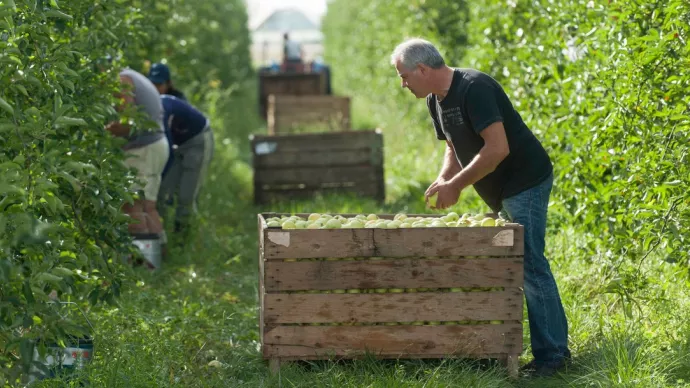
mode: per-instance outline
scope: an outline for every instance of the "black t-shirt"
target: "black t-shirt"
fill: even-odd
[[[497,213],[500,209],[502,200],[519,193],[540,183],[552,173],[553,169],[549,156],[539,141],[527,126],[513,106],[500,84],[487,74],[474,69],[454,69],[454,75],[447,95],[440,103],[432,93],[427,98],[427,105],[439,140],[449,140],[454,148],[457,159],[461,166],[467,166],[483,147],[484,141],[479,133],[494,122],[501,121],[505,129],[510,152],[494,171],[475,183],[475,189],[482,199]]]

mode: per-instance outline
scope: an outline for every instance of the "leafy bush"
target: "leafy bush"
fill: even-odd
[[[27,369],[36,342],[64,342],[71,336],[80,336],[87,332],[82,321],[54,306],[50,295],[86,306],[103,302],[114,303],[131,274],[121,260],[132,248],[127,230],[128,217],[119,210],[125,201],[131,201],[134,195],[130,188],[134,178],[122,164],[121,139],[115,139],[102,129],[107,122],[118,117],[114,109],[114,94],[120,87],[115,66],[127,65],[136,69],[156,53],[172,52],[178,64],[189,63],[180,73],[186,82],[218,80],[209,101],[214,109],[222,109],[236,82],[245,79],[250,72],[245,9],[240,1],[199,3],[179,0],[170,5],[150,0],[127,0],[115,2],[40,0],[0,1],[0,147],[0,265],[0,385],[14,384]],[[228,32],[225,39],[218,39],[219,28]],[[181,37],[189,38],[189,45],[181,44]],[[109,56],[116,60],[112,63],[105,59]],[[159,12],[141,12],[157,8]]]
[[[496,0],[473,3],[469,8],[469,20],[465,10],[453,11],[451,3],[422,1],[387,7],[380,1],[358,2],[335,0],[329,7],[325,28],[328,59],[340,66],[334,77],[336,86],[376,106],[381,118],[392,124],[405,118],[429,132],[425,106],[409,99],[403,101],[388,61],[389,52],[405,37],[419,35],[436,43],[451,65],[474,67],[486,72],[502,83],[526,121],[548,148],[556,167],[555,208],[559,210],[559,222],[576,224],[591,237],[587,246],[589,253],[608,256],[609,291],[628,296],[646,285],[638,264],[652,253],[672,262],[688,262],[687,235],[682,233],[690,224],[690,202],[686,193],[690,180],[688,144],[690,74],[681,70],[688,66],[689,52],[685,41],[690,37],[690,4],[681,0],[640,2],[612,1],[607,2],[551,0],[525,2]],[[441,15],[446,23],[438,24],[432,15]],[[436,28],[442,25],[457,27],[453,29]]]
[[[687,162],[688,142],[690,74],[678,70],[687,67],[689,54],[686,41],[690,36],[690,5],[684,1],[653,1],[644,3],[613,1],[603,4],[592,1],[517,2],[507,9],[503,2],[494,2],[473,12],[474,45],[470,63],[495,76],[506,86],[531,127],[546,141],[555,162],[557,175],[556,194],[560,208],[568,212],[567,222],[576,223],[591,234],[590,252],[608,256],[610,280],[608,291],[628,295],[645,286],[644,276],[638,270],[641,261],[653,252],[671,262],[688,262],[687,237],[681,231],[688,228],[690,216],[687,188],[690,181],[690,166]]]

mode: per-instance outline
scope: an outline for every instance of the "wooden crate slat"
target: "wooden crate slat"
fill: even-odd
[[[377,131],[371,131],[359,130],[357,131],[349,131],[326,133],[303,133],[297,134],[268,136],[262,135],[253,135],[251,139],[252,151],[256,156],[260,156],[264,154],[278,152],[305,152],[335,150],[343,150],[379,147],[383,135]],[[261,152],[262,148],[272,150],[269,152]]]
[[[383,257],[445,257],[470,256],[514,256],[523,254],[523,227],[500,227],[425,228],[393,229],[354,229],[276,230],[266,229],[265,250],[266,260],[291,258],[364,257],[368,256]],[[288,240],[287,244],[276,242],[272,237],[279,236],[280,241]]]
[[[289,74],[269,74],[263,73],[259,75],[259,107],[262,117],[266,119],[268,114],[268,95],[325,95],[327,86],[325,74],[321,73]]]
[[[498,324],[500,325],[412,326],[278,326],[267,329],[264,335],[263,357],[274,358],[310,356],[346,356],[369,352],[377,354],[403,357],[407,354],[428,355],[480,356],[488,354],[519,354],[522,349],[522,326],[518,324]]]
[[[514,258],[460,259],[387,259],[381,260],[297,262],[269,261],[265,264],[265,288],[267,292],[274,292],[306,290],[362,289],[391,288],[440,288],[463,287],[517,287],[523,284],[523,260],[520,256]]]
[[[378,359],[398,358],[399,354],[367,354],[360,352],[344,355],[334,356],[331,358],[329,354],[307,355],[286,356],[271,358],[276,360],[285,361],[318,360],[330,359],[339,360],[362,359],[366,357],[372,357]],[[404,353],[404,359],[424,359],[447,358],[453,355],[443,354],[414,354]],[[497,359],[506,357],[508,354],[472,354],[466,355],[474,358],[491,359]]]
[[[374,157],[371,147],[352,149],[318,150],[310,152],[294,151],[286,151],[273,153],[256,158],[254,166],[256,169],[277,168],[282,168],[289,166],[293,168],[333,166],[360,165],[366,164],[377,165],[382,162],[378,158]]]
[[[300,183],[310,186],[340,182],[368,182],[376,180],[376,171],[372,166],[366,165],[361,166],[313,167],[309,167],[291,168],[293,167],[263,169],[255,171],[256,177],[256,182],[261,185],[265,184]]]
[[[264,294],[264,321],[266,325],[301,323],[375,323],[398,322],[437,321],[442,322],[472,320],[484,321],[499,320],[517,320],[522,318],[522,294],[518,288],[509,288],[503,291],[483,292],[433,292],[411,293],[361,294]]]
[[[268,99],[268,134],[290,133],[295,126],[318,124],[336,125],[338,130],[350,130],[350,97],[326,95],[271,95]]]

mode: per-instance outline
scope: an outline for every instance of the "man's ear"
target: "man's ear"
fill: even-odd
[[[417,67],[418,71],[419,70],[422,75],[426,75],[429,69],[426,65],[422,64],[418,64]]]

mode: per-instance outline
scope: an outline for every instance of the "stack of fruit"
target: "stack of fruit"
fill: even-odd
[[[297,229],[341,229],[374,228],[388,229],[407,228],[448,227],[482,227],[505,226],[507,221],[501,218],[496,219],[480,214],[465,213],[461,217],[453,211],[443,216],[437,217],[414,217],[403,214],[396,214],[392,220],[379,218],[376,214],[365,215],[361,214],[348,218],[338,215],[333,216],[328,214],[311,213],[306,219],[296,215],[276,217],[266,219],[268,228]]]

